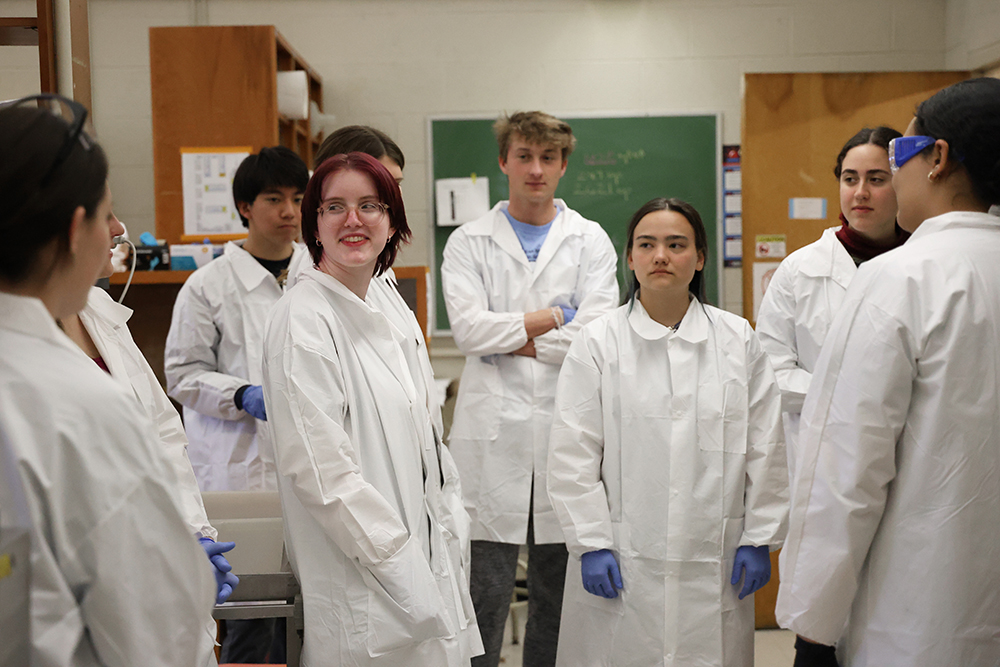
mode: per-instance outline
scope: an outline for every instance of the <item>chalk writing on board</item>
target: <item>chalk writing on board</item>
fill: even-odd
[[[622,152],[609,151],[605,152],[584,155],[584,164],[588,166],[612,166],[620,163],[626,165],[631,161],[641,159],[646,156],[644,149],[634,150],[626,150]]]
[[[578,173],[574,181],[573,196],[609,196],[620,197],[627,202],[633,188],[623,186],[623,172],[601,169],[595,169]]]

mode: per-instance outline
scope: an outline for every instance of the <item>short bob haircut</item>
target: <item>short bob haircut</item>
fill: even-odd
[[[233,185],[233,194],[237,209],[244,226],[249,228],[249,221],[238,211],[240,202],[252,205],[259,194],[283,187],[293,188],[298,192],[303,192],[309,180],[309,174],[307,166],[298,154],[285,146],[263,147],[259,153],[250,155],[241,162],[234,176]]]
[[[634,272],[628,269],[628,257],[632,249],[635,230],[640,221],[648,214],[658,211],[667,210],[679,213],[685,217],[693,228],[696,251],[701,254],[705,261],[702,270],[696,271],[689,286],[689,290],[703,305],[705,301],[705,287],[703,274],[708,265],[708,247],[706,230],[700,214],[691,204],[676,198],[654,198],[645,204],[632,216],[628,227],[626,248],[624,253],[623,270],[626,280],[626,294],[622,304],[632,303],[638,294],[640,286]]]
[[[520,135],[528,143],[545,146],[553,145],[561,150],[563,162],[567,161],[577,142],[569,124],[541,111],[530,111],[501,116],[493,125],[493,130],[496,136],[501,160],[507,161],[509,151],[514,135]]]
[[[318,167],[323,162],[334,155],[355,152],[365,153],[377,159],[387,157],[395,162],[402,170],[405,165],[405,159],[401,150],[393,140],[383,132],[370,126],[353,125],[340,128],[329,135],[324,139],[315,157],[314,167]]]
[[[358,171],[366,174],[373,180],[380,202],[387,205],[391,225],[394,231],[377,259],[373,274],[378,277],[392,266],[401,243],[408,243],[412,235],[408,225],[399,186],[385,167],[372,156],[361,152],[352,152],[348,154],[339,154],[326,159],[315,171],[306,188],[301,207],[302,215],[302,235],[315,265],[319,264],[324,249],[317,243],[318,229],[318,210],[322,201],[324,183],[329,177],[342,171]]]
[[[975,196],[985,205],[1000,205],[1000,79],[985,77],[962,81],[945,88],[920,104],[917,109],[914,128],[916,133],[947,141],[949,148],[949,163],[952,154],[968,174]],[[930,145],[924,152],[932,150]]]
[[[884,149],[888,155],[889,142],[893,139],[903,136],[902,134],[894,129],[886,126],[879,126],[875,128],[864,128],[852,137],[845,143],[837,157],[834,174],[839,181],[841,175],[843,162],[848,152],[857,146],[870,144],[878,146]]]
[[[108,172],[108,162],[104,152],[91,138],[89,150],[77,140],[60,165],[54,170],[46,183],[41,182],[68,140],[71,128],[65,120],[46,110],[33,106],[0,106],[0,202],[0,234],[4,240],[0,247],[0,278],[15,285],[53,268],[36,266],[41,252],[52,242],[56,243],[55,263],[69,251],[69,230],[76,208],[83,206],[87,218],[92,218],[105,195]]]

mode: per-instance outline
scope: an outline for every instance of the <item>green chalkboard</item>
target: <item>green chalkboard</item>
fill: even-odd
[[[708,234],[709,258],[705,273],[707,298],[713,303],[719,303],[719,280],[718,215],[719,195],[718,174],[721,155],[717,115],[564,118],[572,127],[578,143],[556,192],[572,209],[602,225],[615,245],[621,262],[629,219],[644,203],[655,197],[678,197],[691,203],[701,213]],[[498,165],[498,149],[492,130],[493,119],[431,119],[430,124],[433,179],[468,177],[472,174],[489,177],[491,206],[508,196],[507,180]],[[435,326],[438,331],[448,330],[449,326],[441,289],[440,270],[444,246],[454,228],[434,225]]]

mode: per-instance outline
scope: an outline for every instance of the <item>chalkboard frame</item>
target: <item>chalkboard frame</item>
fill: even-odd
[[[556,117],[564,119],[572,125],[574,120],[634,120],[650,118],[681,118],[711,120],[714,124],[714,144],[711,157],[715,181],[713,201],[715,210],[713,216],[706,215],[704,220],[709,237],[709,252],[713,275],[709,277],[709,285],[715,288],[715,294],[709,294],[711,302],[720,307],[724,305],[723,252],[723,198],[722,177],[723,115],[721,111],[650,112],[640,111],[618,111],[614,112],[593,112],[553,113]],[[428,255],[430,259],[430,293],[428,299],[429,320],[433,336],[451,336],[450,328],[439,327],[440,271],[437,243],[439,230],[448,228],[448,235],[458,227],[439,228],[436,219],[435,182],[437,178],[452,177],[460,174],[438,175],[434,145],[434,124],[438,122],[465,121],[494,122],[498,114],[454,114],[430,115],[426,117],[428,218],[430,228],[428,236]],[[490,202],[491,208],[498,200],[506,198],[507,184],[504,176],[502,183],[503,197],[493,197],[500,183],[494,183],[491,177]],[[492,164],[497,165],[497,154],[495,141],[491,131],[488,136],[492,144]],[[618,280],[622,282],[621,259],[619,255]],[[582,151],[579,143],[570,160]],[[562,197],[563,183],[555,196]],[[637,201],[635,209],[644,202]],[[500,174],[498,164],[494,172]],[[568,204],[575,208],[573,202],[568,200]]]

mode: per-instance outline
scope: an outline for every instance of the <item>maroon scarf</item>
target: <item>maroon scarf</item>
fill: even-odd
[[[901,245],[909,238],[910,234],[896,225],[896,234],[895,238],[883,243],[876,243],[866,238],[851,228],[845,216],[841,212],[840,219],[842,226],[836,233],[837,237],[848,252],[857,261],[864,262]]]

